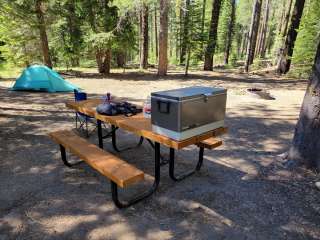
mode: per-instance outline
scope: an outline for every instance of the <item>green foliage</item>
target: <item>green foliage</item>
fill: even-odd
[[[249,30],[250,25],[251,21],[252,8],[254,0],[241,0],[239,1],[238,2],[236,12],[236,22],[244,28],[244,29]]]
[[[224,0],[222,5],[221,8],[220,13],[218,26],[218,30],[217,47],[216,46],[217,53],[220,53],[225,52],[226,47],[227,37],[229,29],[229,23],[231,15],[232,10],[232,6],[230,0]]]
[[[103,32],[99,33],[93,33],[89,34],[86,40],[90,49],[95,50],[103,51],[103,50],[111,48],[112,46],[113,41],[115,37],[113,33],[111,32]]]
[[[188,32],[187,43],[187,49],[190,49],[192,58],[195,61],[192,63],[196,63],[201,60],[202,54],[203,48],[202,50],[202,45],[205,43],[206,39],[205,40],[205,35],[202,35],[201,28],[202,8],[201,1],[192,1],[190,2],[189,11],[189,16],[190,18],[188,26],[189,30]]]
[[[305,6],[304,13],[302,17],[294,50],[293,58],[293,62],[297,67],[297,71],[305,71],[309,72],[313,64],[316,51],[317,47],[320,37],[320,0],[309,0]]]
[[[133,64],[139,60],[139,14],[142,3],[149,5],[149,63],[156,63],[155,44],[154,10],[157,10],[157,26],[159,35],[159,6],[158,0],[43,0],[43,9],[51,57],[55,66],[95,66],[96,62],[97,50],[101,53],[111,50],[114,59],[120,54]],[[0,5],[0,63],[5,62],[6,66],[24,66],[29,64],[42,62],[42,53],[38,23],[35,8],[35,0],[1,0]],[[187,52],[190,48],[190,65],[197,66],[202,63],[205,43],[207,39],[211,16],[212,0],[190,0],[190,5],[188,9],[183,8],[186,0],[176,0],[171,2],[169,14],[169,23],[168,52],[170,63],[179,65],[179,58],[183,33],[184,19],[180,15],[187,11],[190,19],[186,26],[188,30],[186,38]],[[293,65],[297,72],[308,72],[312,65],[320,30],[320,0],[306,0],[305,7],[294,51]],[[230,58],[230,65],[235,65],[237,60],[245,57],[241,52],[244,36],[249,30],[251,20],[252,8],[254,0],[236,0],[236,19]],[[286,9],[284,4],[288,0],[272,0],[270,8],[270,19],[268,24],[267,43],[268,49],[278,49],[283,43],[283,39],[278,33],[281,16]],[[230,0],[224,0],[221,7],[218,30],[215,63],[223,63],[223,54],[225,50],[231,12]],[[274,59],[277,52],[272,50],[266,57]],[[202,11],[205,2],[204,29],[202,23],[203,16]],[[258,67],[263,67],[258,64],[254,65]]]
[[[32,6],[31,1],[7,1],[9,0],[1,2],[0,10],[0,41],[6,44],[1,44],[0,49],[2,57],[7,61],[14,63],[18,65],[26,65],[30,63],[35,61],[39,61],[41,54],[38,52],[39,46],[37,39],[37,33],[35,29],[35,17],[32,10]]]

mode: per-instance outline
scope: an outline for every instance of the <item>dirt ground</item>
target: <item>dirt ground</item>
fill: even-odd
[[[159,78],[151,73],[116,73],[107,78],[91,72],[76,77],[68,76],[68,80],[83,88],[92,97],[98,97],[107,92],[140,103],[153,91],[198,85],[219,86],[228,88],[227,115],[226,122],[229,128],[229,133],[223,136],[224,145],[212,151],[206,151],[204,165],[200,172],[179,183],[171,181],[168,175],[168,166],[162,166],[160,187],[152,197],[125,210],[119,210],[112,204],[109,181],[84,165],[79,165],[71,170],[62,164],[58,147],[46,136],[49,131],[74,128],[74,113],[63,106],[65,101],[74,98],[72,94],[56,94],[29,92],[9,92],[12,81],[0,81],[0,239],[188,239],[320,239],[320,191],[316,190],[314,182],[320,178],[311,172],[301,169],[290,171],[283,166],[279,155],[287,150],[291,140],[307,81],[278,78],[266,75],[255,75],[249,76],[226,71],[213,73],[203,72],[194,72],[187,78],[178,72],[171,72],[166,78]],[[152,149],[145,143],[142,147],[120,153],[121,157],[151,175],[153,167]],[[181,171],[194,167],[197,154],[195,146],[178,152],[177,169]],[[267,89],[276,100],[258,99],[246,93],[246,88],[257,87]],[[133,144],[137,143],[137,137],[121,132],[118,139],[120,145]],[[152,177],[147,177],[147,182],[130,189],[126,196],[140,190],[152,181]],[[109,142],[104,147],[109,151],[113,152]],[[89,140],[96,142],[96,133]],[[163,154],[167,153],[168,149],[162,148]]]

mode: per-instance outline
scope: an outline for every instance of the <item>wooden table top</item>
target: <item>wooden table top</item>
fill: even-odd
[[[70,101],[66,102],[66,106],[69,108],[85,114],[107,123],[109,123],[134,134],[143,137],[152,141],[158,142],[161,144],[178,150],[183,148],[200,142],[211,137],[221,135],[227,132],[227,128],[224,127],[213,130],[200,135],[189,138],[188,139],[179,141],[171,139],[170,138],[156,133],[152,131],[151,119],[145,118],[142,113],[129,117],[122,115],[113,116],[101,115],[96,112],[96,108],[98,104],[102,103],[102,99],[88,99],[80,102]]]

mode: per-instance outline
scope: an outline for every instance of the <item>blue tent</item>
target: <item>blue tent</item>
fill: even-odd
[[[45,66],[39,65],[34,65],[25,69],[21,75],[16,81],[12,89],[13,90],[33,90],[37,91],[60,92],[69,92],[74,90],[79,88],[78,87],[63,79],[58,73],[51,69]]]

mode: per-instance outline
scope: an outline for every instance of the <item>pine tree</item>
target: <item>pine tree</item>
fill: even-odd
[[[290,147],[288,158],[296,163],[304,164],[311,168],[315,168],[320,171],[320,103],[320,43],[319,41],[317,48],[313,69],[304,98],[301,109],[299,119],[296,126],[291,148]]]
[[[146,69],[148,64],[149,41],[149,26],[148,22],[149,14],[149,9],[148,5],[144,2],[143,2],[140,7],[140,42],[141,46],[140,59],[140,68]]]
[[[245,65],[245,71],[248,72],[249,70],[249,64],[250,66],[253,62],[256,44],[258,31],[259,23],[260,22],[261,6],[262,0],[255,0],[253,7],[251,22],[250,30],[248,40],[247,53]]]
[[[169,1],[167,0],[160,0],[160,21],[159,42],[159,52],[158,75],[162,76],[167,74],[168,60],[167,54],[168,46],[168,19]]]
[[[305,8],[304,12],[299,29],[297,38],[294,49],[293,58],[293,64],[303,66],[301,70],[305,72],[310,72],[313,64],[313,60],[315,55],[318,41],[320,37],[320,14],[319,16],[320,8],[320,1],[315,0],[311,0]]]
[[[280,73],[286,73],[289,71],[291,63],[291,58],[293,54],[293,52],[295,41],[297,37],[298,32],[297,31],[299,28],[300,22],[304,7],[305,0],[296,0],[293,10],[293,13],[291,19],[291,24],[286,36],[285,41],[284,48],[280,50],[277,66],[277,72]]]
[[[219,20],[220,10],[221,4],[221,0],[213,0],[212,5],[212,10],[210,27],[209,36],[205,53],[204,70],[207,70],[212,71],[213,69],[213,58],[216,46],[217,36],[217,31]]]

